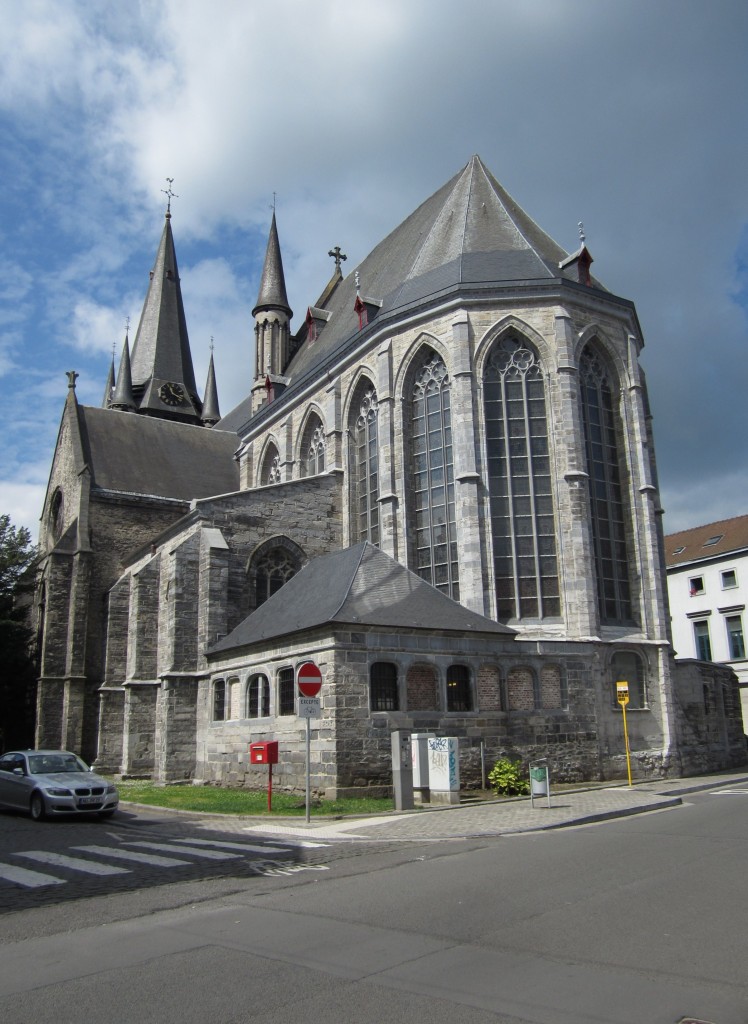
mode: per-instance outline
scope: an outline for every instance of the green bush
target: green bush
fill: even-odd
[[[508,758],[500,758],[495,764],[488,776],[488,780],[496,795],[514,796],[519,795],[527,795],[530,791],[529,781],[523,777],[521,761],[513,761]]]

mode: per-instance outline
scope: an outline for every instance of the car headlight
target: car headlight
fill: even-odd
[[[51,796],[60,797],[68,797],[73,795],[70,790],[62,788],[50,788],[45,791]]]
[[[117,792],[116,786],[112,784],[108,784],[106,790],[107,794],[112,794]]]

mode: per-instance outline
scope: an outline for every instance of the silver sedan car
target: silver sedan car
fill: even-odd
[[[119,800],[117,789],[111,782],[96,774],[74,753],[57,750],[26,750],[8,752],[0,756],[0,807],[28,811],[35,821],[57,814],[75,814],[96,815],[103,818],[111,816],[117,808]]]

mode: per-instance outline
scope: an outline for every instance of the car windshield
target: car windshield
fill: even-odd
[[[28,756],[30,774],[46,774],[87,771],[87,766],[73,754],[56,754],[39,754]]]

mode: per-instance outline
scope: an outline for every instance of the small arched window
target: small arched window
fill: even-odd
[[[451,665],[447,672],[447,711],[454,712],[472,711],[472,698],[469,669],[463,665]]]
[[[277,713],[281,716],[293,715],[295,712],[295,681],[293,668],[284,668],[279,671],[278,676],[278,709]]]
[[[303,476],[313,476],[322,473],[325,468],[326,440],[324,429],[320,418],[315,415],[311,415],[307,422],[301,444],[301,467]]]
[[[260,485],[263,486],[280,483],[281,479],[280,456],[276,447],[274,444],[269,444],[266,450],[262,465],[260,476]]]
[[[372,711],[394,711],[399,709],[398,688],[397,667],[394,663],[378,662],[371,665],[370,673],[370,702]]]
[[[268,717],[270,713],[270,692],[269,681],[265,675],[259,674],[250,677],[247,688],[246,701],[246,718],[253,718]]]
[[[226,717],[226,683],[224,679],[218,679],[214,681],[213,690],[213,709],[212,713],[213,721],[224,721]]]
[[[59,539],[62,533],[63,523],[63,495],[62,490],[58,488],[54,494],[51,503],[49,518],[51,534],[55,542]]]
[[[627,682],[629,691],[629,702],[626,710],[647,708],[646,676],[643,660],[635,651],[617,651],[611,659],[611,691],[614,702],[616,701],[616,682]],[[616,702],[615,706],[620,707]]]

